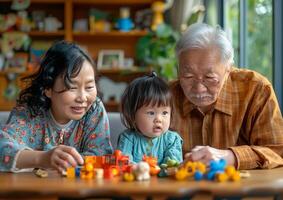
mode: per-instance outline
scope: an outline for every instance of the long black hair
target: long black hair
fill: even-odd
[[[172,96],[168,84],[162,79],[158,77],[155,72],[150,73],[152,74],[137,78],[130,83],[124,92],[121,99],[121,119],[123,124],[129,129],[136,130],[137,128],[135,125],[135,115],[138,109],[144,106],[152,105],[153,106],[172,106]]]
[[[26,89],[22,90],[17,101],[17,105],[25,105],[31,110],[31,114],[35,115],[41,112],[40,111],[49,109],[51,105],[51,101],[45,94],[45,90],[48,89],[53,88],[56,79],[61,76],[67,89],[69,89],[72,82],[70,78],[76,77],[79,73],[85,60],[88,61],[93,67],[96,75],[95,65],[92,59],[82,48],[75,44],[64,41],[58,41],[53,44],[48,50],[42,60],[38,71],[29,76],[22,79],[29,85]]]

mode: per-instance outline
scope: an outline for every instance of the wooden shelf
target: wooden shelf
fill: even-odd
[[[67,1],[72,2],[75,4],[92,4],[115,5],[113,4],[122,5],[120,4],[127,5],[131,5],[146,4],[150,4],[155,1],[158,1],[156,0],[115,0],[117,1],[109,0],[30,0],[30,3],[47,4],[47,3],[56,4],[61,4],[66,2]],[[8,3],[12,2],[12,0],[0,0],[0,3]]]
[[[98,69],[99,73],[104,74],[131,74],[142,73],[146,73],[151,71],[151,68],[137,67],[132,67],[134,68],[125,69],[121,69],[117,68],[113,69]]]
[[[143,36],[147,34],[147,31],[143,30],[134,30],[127,32],[118,31],[112,30],[114,31],[106,32],[73,32],[73,36],[76,37],[91,37],[96,36],[111,37],[115,36],[119,37],[123,37],[134,36],[139,37]]]
[[[31,3],[40,3],[44,4],[48,3],[55,4],[60,4],[65,3],[66,0],[31,0]]]
[[[31,36],[48,36],[46,37],[51,36],[60,36],[64,37],[65,33],[65,32],[64,30],[61,30],[54,32],[38,31],[31,31],[26,33],[29,34]]]
[[[22,76],[27,76],[32,74],[35,72],[31,72],[25,71],[25,72],[13,70],[3,70],[5,71],[0,71],[0,76],[6,75],[10,73],[20,74]]]
[[[137,67],[132,67],[134,68],[124,69],[119,68],[111,69],[100,69],[97,71],[101,74],[133,74],[142,73],[146,73],[151,71],[151,68]],[[34,73],[34,71],[29,71],[21,72],[23,71],[6,70],[2,70],[1,72],[0,70],[0,75],[5,75],[9,73],[15,73],[23,75],[30,75]]]
[[[60,36],[64,37],[65,33],[65,31],[64,30],[60,30],[55,32],[37,31],[23,32],[24,33],[28,34],[30,36],[47,37],[60,37]],[[0,35],[4,33],[5,33],[5,31],[3,32],[4,31],[0,31]],[[10,32],[22,32],[20,31],[7,31]]]
[[[45,4],[49,3],[52,4],[60,4],[65,3],[66,0],[30,0],[30,3],[34,3]],[[11,0],[0,0],[0,3],[10,3],[13,1]]]
[[[133,5],[146,4],[150,4],[156,0],[115,0],[117,1],[109,0],[73,0],[73,3],[76,4],[91,4],[112,5]]]

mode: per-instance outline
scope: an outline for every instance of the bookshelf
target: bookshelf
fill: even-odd
[[[128,32],[122,32],[113,28],[109,31],[105,32],[99,31],[87,31],[85,32],[73,30],[75,20],[83,18],[88,19],[89,8],[95,8],[110,13],[114,16],[119,17],[119,7],[128,6],[133,20],[136,12],[143,9],[149,9],[151,5],[155,0],[71,0],[31,0],[30,5],[27,11],[29,14],[37,10],[42,10],[47,14],[55,17],[62,23],[62,27],[55,31],[47,32],[43,30],[32,30],[27,33],[32,40],[33,41],[41,41],[52,42],[56,40],[64,39],[68,41],[77,43],[82,46],[87,48],[93,58],[97,61],[99,51],[106,49],[122,50],[126,58],[132,58],[134,61],[134,66],[138,66],[135,60],[135,45],[139,38],[147,34],[147,30],[137,30],[135,29]],[[4,70],[0,72],[0,111],[5,111],[10,110],[15,104],[15,99],[8,99],[2,94],[6,91],[9,84],[15,84],[20,89],[26,87],[21,83],[21,78],[33,72],[21,72]],[[114,81],[121,82],[129,82],[135,78],[149,72],[151,70],[138,67],[130,69],[105,69],[99,70],[100,77],[103,76],[107,77]],[[12,2],[12,0],[0,0],[0,12],[3,11],[1,14],[7,13]],[[118,111],[119,106],[118,102],[104,102],[109,111]],[[6,31],[0,31],[0,38]]]

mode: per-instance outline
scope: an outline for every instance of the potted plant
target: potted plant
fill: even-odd
[[[171,80],[177,77],[177,62],[175,54],[175,47],[176,43],[180,36],[180,34],[172,29],[172,27],[166,24],[162,24],[157,27],[156,31],[151,31],[146,35],[140,38],[137,43],[136,50],[136,57],[140,65],[143,66],[151,67],[161,76],[167,79],[167,80]]]

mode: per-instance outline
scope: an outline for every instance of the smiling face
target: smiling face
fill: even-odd
[[[179,57],[179,73],[180,83],[185,95],[189,101],[198,107],[204,112],[210,109],[216,101],[225,81],[225,79],[229,73],[229,67],[225,66],[221,61],[220,55],[217,50],[212,48],[208,49],[190,49],[182,52]]]
[[[76,77],[72,78],[71,88],[67,89],[65,85],[62,77],[58,77],[55,81],[54,87],[50,89],[45,90],[46,95],[51,101],[51,111],[56,121],[61,124],[65,124],[71,120],[80,120],[89,109],[95,100],[97,95],[97,91],[95,81],[95,74],[94,70],[92,66],[88,61],[84,61],[80,71]]]
[[[156,106],[149,105],[147,106],[143,106],[138,109],[135,115],[135,122],[138,129],[144,136],[151,138],[158,137],[169,129],[171,112],[171,108],[168,106]]]

